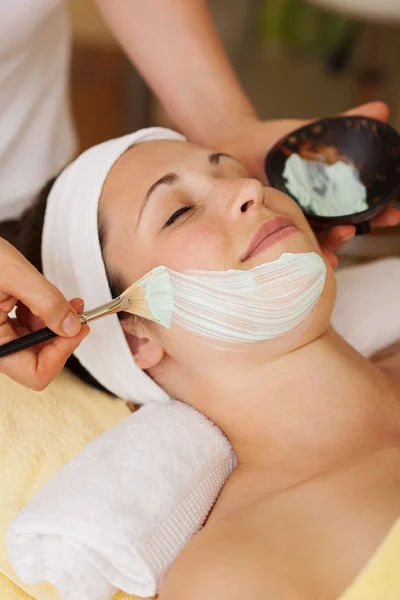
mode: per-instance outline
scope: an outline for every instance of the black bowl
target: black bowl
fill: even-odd
[[[317,216],[303,211],[313,228],[317,231],[339,225],[350,224],[356,226],[357,233],[365,233],[369,231],[369,221],[383,210],[400,190],[400,134],[389,125],[370,118],[354,116],[342,116],[323,119],[309,124],[292,132],[276,144],[267,155],[265,161],[265,171],[270,185],[297,200],[288,190],[283,175],[286,160],[291,153],[299,153],[305,158],[314,158],[323,146],[329,163],[340,159],[350,162],[358,169],[361,182],[366,186],[368,209],[359,213],[330,217]],[[329,148],[327,155],[325,149]]]

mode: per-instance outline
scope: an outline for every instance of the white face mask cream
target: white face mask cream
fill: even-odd
[[[304,160],[297,154],[292,154],[286,161],[283,174],[288,190],[297,200],[302,208],[308,212],[319,216],[332,217],[358,213],[368,209],[367,196],[367,190],[360,180],[358,172],[354,167],[342,161],[329,165],[321,162]]]
[[[279,259],[256,267],[250,270],[207,271],[191,270],[180,273],[161,266],[156,268],[137,284],[146,289],[146,299],[155,320],[168,329],[173,323],[200,336],[221,342],[236,343],[246,343],[267,340],[281,336],[297,327],[310,315],[320,299],[326,279],[326,266],[321,257],[315,253],[295,254],[285,253]]]

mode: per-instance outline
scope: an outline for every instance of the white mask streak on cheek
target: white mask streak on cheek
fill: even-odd
[[[160,284],[155,283],[151,291],[147,285],[149,300],[152,295],[157,299],[158,319],[164,326],[169,327],[171,323],[169,316],[172,308],[172,323],[200,336],[226,343],[246,343],[274,339],[294,329],[307,319],[319,301],[324,287],[326,276],[326,267],[321,257],[317,253],[297,254],[285,253],[277,260],[254,268],[248,271],[230,270],[222,272],[193,270],[180,273],[161,267],[152,271],[158,276],[169,279],[167,283],[163,280],[164,293],[158,295],[154,293]],[[153,314],[155,314],[155,303],[153,302]],[[172,288],[173,302],[171,296],[170,284]]]
[[[169,330],[171,326],[174,309],[174,301],[170,270],[163,266],[160,266],[155,268],[141,279],[136,285],[146,290],[146,303],[152,315],[154,320]]]

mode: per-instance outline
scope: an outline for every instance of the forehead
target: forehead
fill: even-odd
[[[206,166],[207,155],[211,152],[187,142],[165,140],[143,143],[130,148],[118,159],[110,171],[104,185],[100,201],[100,211],[107,215],[112,205],[114,210],[117,204],[128,198],[133,210],[138,209],[141,201],[151,185],[159,178],[172,170],[181,171],[193,168],[203,162]]]

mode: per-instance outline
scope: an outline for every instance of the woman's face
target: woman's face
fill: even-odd
[[[108,233],[107,262],[119,269],[130,283],[160,264],[179,271],[191,268],[207,270],[250,269],[257,265],[277,259],[284,252],[302,252],[319,251],[315,238],[299,208],[289,197],[271,188],[264,188],[260,182],[249,178],[243,166],[231,157],[178,141],[162,141],[142,144],[127,151],[112,169],[104,187],[100,209],[106,220]],[[252,239],[262,224],[279,216],[289,217],[299,229],[258,253],[248,257],[247,252]]]
[[[100,202],[100,212],[107,232],[105,250],[105,257],[109,270],[119,273],[128,286],[156,266],[164,265],[177,271],[189,269],[214,270],[240,269],[247,270],[264,263],[276,260],[285,252],[297,253],[320,252],[317,242],[300,209],[289,197],[248,177],[244,167],[232,157],[179,141],[158,141],[134,146],[121,157],[112,169],[105,184]],[[198,362],[201,357],[215,365],[215,354],[221,369],[221,362],[236,360],[237,353],[215,353],[195,336],[177,328],[165,330],[158,326],[153,330],[160,345],[156,361],[186,363],[187,368],[195,368],[189,361]],[[276,238],[251,251],[252,241],[262,225],[274,219],[278,226],[286,226]],[[323,293],[322,303],[326,300],[324,309],[315,311],[319,329],[327,326],[333,302],[333,279],[328,265],[327,287],[330,293]],[[302,342],[288,339],[283,345],[280,341],[254,344],[256,353],[276,354]],[[139,355],[138,364],[143,367],[152,367],[153,360],[141,360]],[[165,369],[160,368],[159,377],[167,376]],[[134,355],[139,347],[131,341]],[[246,348],[245,354],[248,359],[253,352]],[[143,331],[135,332],[144,337]],[[309,336],[313,327],[310,322]]]

